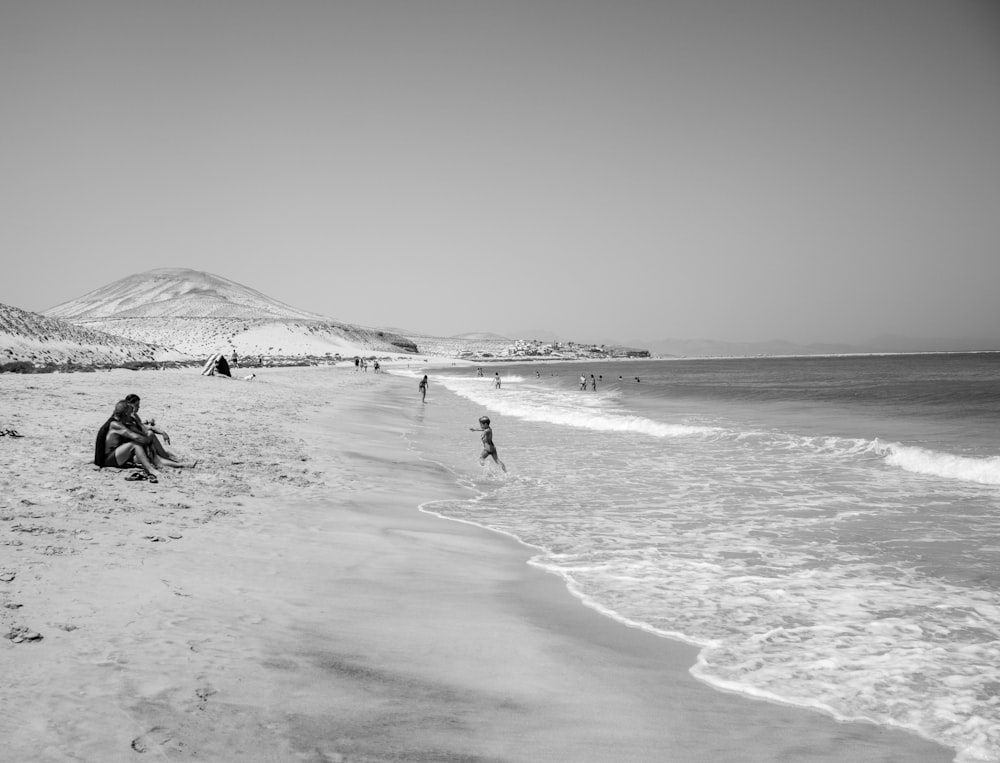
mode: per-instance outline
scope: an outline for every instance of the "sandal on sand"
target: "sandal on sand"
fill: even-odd
[[[146,478],[150,483],[158,483],[158,478],[156,475],[152,474],[148,474]]]
[[[125,481],[142,481],[148,479],[147,475],[143,472],[139,471],[134,471],[125,477]]]
[[[8,430],[4,430],[2,434],[8,436],[15,438],[20,438],[24,437],[15,430],[9,429]]]

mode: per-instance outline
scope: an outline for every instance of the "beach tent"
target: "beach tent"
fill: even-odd
[[[221,352],[216,352],[211,355],[203,366],[201,373],[209,376],[218,374],[231,377],[231,373],[228,361]]]

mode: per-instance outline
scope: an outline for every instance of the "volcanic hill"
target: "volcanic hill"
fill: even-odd
[[[398,334],[341,323],[317,314],[299,310],[233,281],[205,272],[182,268],[165,268],[132,275],[44,311],[45,315],[69,321],[78,326],[124,337],[135,341],[170,347],[195,357],[204,357],[216,351],[269,358],[325,357],[380,353],[413,353],[418,350],[412,341]]]

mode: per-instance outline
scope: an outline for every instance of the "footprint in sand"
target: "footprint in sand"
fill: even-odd
[[[173,732],[165,727],[156,726],[132,741],[131,746],[136,752],[143,753],[153,750],[171,749],[179,750],[183,747],[182,743],[174,740]]]
[[[15,643],[36,642],[42,640],[43,636],[27,627],[23,626],[14,626],[4,637]]]
[[[198,705],[199,709],[204,710],[206,706],[209,697],[217,693],[217,691],[209,686],[205,686],[197,689],[195,693],[198,699]]]

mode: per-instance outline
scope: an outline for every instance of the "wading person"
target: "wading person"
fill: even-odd
[[[493,442],[489,416],[482,416],[479,420],[479,429],[471,428],[470,431],[482,431],[481,439],[483,446],[483,450],[480,456],[480,464],[485,465],[486,459],[491,458],[505,472],[507,471],[505,465],[498,457],[497,450]]]

